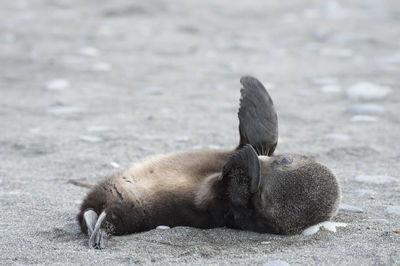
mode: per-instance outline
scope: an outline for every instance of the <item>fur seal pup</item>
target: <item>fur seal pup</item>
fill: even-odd
[[[330,219],[337,211],[340,195],[338,183],[333,173],[326,167],[305,156],[292,154],[273,155],[278,139],[278,128],[277,115],[271,98],[261,83],[256,78],[245,76],[240,81],[242,85],[240,107],[238,111],[240,140],[238,148],[230,151],[203,151],[181,152],[156,156],[138,163],[123,171],[108,177],[93,187],[83,202],[77,218],[83,232],[88,234],[90,248],[104,249],[106,236],[128,234],[153,229],[159,225],[176,226],[190,226],[200,228],[228,227],[244,230],[282,234],[297,234],[307,227]]]

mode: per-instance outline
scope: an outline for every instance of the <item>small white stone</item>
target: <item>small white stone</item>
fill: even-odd
[[[207,148],[213,150],[217,150],[223,148],[221,146],[217,145],[207,145]]]
[[[6,42],[12,43],[16,41],[16,38],[14,34],[10,32],[6,32],[6,33],[0,35],[0,41],[4,40]]]
[[[324,13],[325,17],[333,19],[342,19],[352,14],[349,11],[341,6],[338,2],[334,1],[331,0],[331,1],[322,2],[324,3]]]
[[[290,264],[284,261],[280,260],[276,260],[272,261],[269,261],[262,264],[262,266],[290,266]]]
[[[170,108],[166,107],[163,107],[159,109],[160,113],[166,114],[170,114],[172,112]]]
[[[313,235],[314,234],[318,232],[320,228],[320,224],[316,224],[316,225],[311,226],[305,229],[302,233],[302,235],[307,236]]]
[[[356,190],[355,193],[360,196],[367,195],[374,195],[376,192],[372,190],[364,189],[358,189],[360,190]]]
[[[358,175],[360,176],[356,176],[355,179],[357,182],[371,184],[385,184],[392,183],[397,181],[397,179],[393,177],[384,175]]]
[[[347,111],[348,113],[355,114],[381,114],[386,112],[386,111],[385,107],[379,105],[371,104],[356,104],[358,105],[353,105],[348,108]]]
[[[95,57],[99,55],[99,50],[97,48],[89,46],[85,47],[83,47],[78,50],[78,53],[81,55],[91,57]]]
[[[262,245],[266,245],[271,244],[271,241],[265,241],[261,242]]]
[[[400,206],[390,206],[386,208],[386,211],[391,214],[393,214],[400,215]]]
[[[281,260],[273,260],[265,262],[261,265],[264,266],[290,266],[290,264],[285,261]]]
[[[366,115],[355,115],[357,116],[353,116],[351,119],[352,122],[374,122],[378,121],[378,118],[376,116]]]
[[[174,138],[175,141],[180,142],[187,142],[191,139],[187,136],[178,136]]]
[[[148,95],[159,95],[163,94],[164,90],[164,88],[158,87],[146,87],[144,88],[143,89],[144,93]]]
[[[171,228],[168,226],[162,225],[160,225],[156,227],[156,229],[161,230],[166,230]]]
[[[345,204],[340,204],[339,207],[339,211],[354,213],[362,213],[363,211],[362,209],[357,207]]]
[[[285,49],[280,48],[280,49],[271,50],[270,53],[271,56],[282,57],[287,55],[287,50]]]
[[[302,13],[302,16],[307,19],[316,19],[320,17],[320,13],[319,10],[318,10],[314,8],[309,8],[305,9]]]
[[[352,100],[379,100],[383,99],[391,92],[391,88],[367,82],[361,82],[354,84],[347,89],[347,97]]]
[[[325,221],[325,222],[320,223],[309,227],[305,229],[302,233],[302,235],[307,236],[312,235],[318,232],[321,227],[323,227],[327,230],[329,231],[336,232],[336,227],[346,227],[347,225],[346,223],[334,222],[329,221]]]
[[[90,126],[92,127],[88,127],[87,130],[90,132],[100,132],[107,131],[108,129],[107,127],[103,126]]]
[[[399,51],[394,54],[390,55],[384,57],[379,60],[379,63],[388,64],[399,64],[400,62],[400,51]]]
[[[79,56],[75,55],[67,55],[60,57],[59,61],[63,64],[77,67],[79,67],[86,63],[85,59]]]
[[[13,195],[19,195],[24,193],[20,191],[2,191],[1,193],[0,191],[0,196]]]
[[[351,49],[341,48],[331,48],[327,47],[320,50],[320,54],[323,56],[343,57],[351,57],[354,53]]]
[[[56,115],[73,114],[82,113],[85,111],[81,108],[77,107],[68,107],[62,106],[60,107],[52,107],[48,109],[48,113]]]
[[[194,147],[193,145],[191,149],[194,150],[200,150],[205,148],[201,145],[195,145]]]
[[[337,83],[337,79],[332,77],[317,77],[312,79],[312,83],[316,85],[333,85]]]
[[[30,135],[31,134],[36,134],[40,132],[41,130],[41,128],[40,127],[36,127],[29,130]]]
[[[110,64],[106,62],[98,62],[92,65],[92,69],[93,71],[104,72],[108,72],[112,70],[112,68],[111,64]]]
[[[78,137],[81,139],[81,140],[93,143],[100,142],[102,139],[98,137],[94,136],[84,135],[82,135]]]
[[[66,88],[70,85],[68,80],[62,79],[53,79],[55,80],[48,81],[46,84],[46,88],[49,90],[62,90]]]
[[[97,33],[98,35],[107,37],[112,35],[114,32],[111,26],[107,25],[102,25],[98,28]]]
[[[110,165],[115,168],[120,168],[120,165],[119,164],[115,162],[111,162]]]
[[[340,86],[336,85],[326,85],[320,88],[321,92],[326,93],[338,93],[342,90]]]
[[[346,223],[334,222],[326,221],[321,224],[323,228],[324,227],[327,230],[332,232],[336,232],[337,231],[337,227],[347,227],[347,224]]]
[[[323,140],[332,141],[347,141],[351,138],[347,135],[343,134],[328,134],[323,137]]]
[[[167,137],[164,135],[146,135],[141,137],[143,138],[141,139],[153,141],[165,140]]]

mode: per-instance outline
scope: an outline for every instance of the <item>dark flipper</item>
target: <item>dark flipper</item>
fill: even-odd
[[[246,207],[251,195],[259,190],[260,182],[260,166],[258,157],[256,152],[251,145],[247,144],[229,158],[223,169],[223,185],[227,188],[230,199],[235,206]]]
[[[276,147],[278,139],[278,126],[277,115],[271,98],[262,84],[255,78],[248,76],[243,76],[240,81],[243,86],[241,90],[241,95],[240,106],[238,114],[239,119],[240,147],[244,146],[246,144],[251,144],[259,155],[272,155]]]
[[[84,213],[84,220],[88,229],[89,243],[89,247],[93,249],[104,249],[105,247],[105,242],[106,232],[102,227],[103,222],[107,214],[103,211],[100,216],[96,216],[98,215],[92,210],[89,210]]]

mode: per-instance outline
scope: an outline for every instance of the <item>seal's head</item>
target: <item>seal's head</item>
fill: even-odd
[[[340,189],[335,176],[327,167],[305,156],[292,154],[284,154],[276,156],[258,156],[251,145],[247,145],[236,154],[232,156],[224,168],[223,175],[227,189],[227,193],[232,207],[231,211],[234,223],[239,228],[262,232],[271,232],[283,234],[294,234],[299,233],[307,227],[330,219],[336,214],[340,198]]]

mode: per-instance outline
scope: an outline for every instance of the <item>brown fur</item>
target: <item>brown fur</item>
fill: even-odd
[[[200,201],[195,200],[202,192],[197,193],[198,188],[204,185],[204,177],[217,177],[231,152],[217,151],[199,151],[197,152],[184,152],[157,156],[133,165],[126,170],[106,179],[95,187],[88,195],[82,205],[78,219],[83,231],[87,231],[83,217],[83,213],[89,209],[93,209],[98,214],[105,210],[107,214],[107,223],[114,223],[111,234],[120,234],[136,232],[153,228],[158,225],[174,226],[179,225],[195,225],[202,228],[208,228],[221,222],[212,220],[213,214],[208,213],[199,205],[209,205],[213,195],[206,196]],[[112,221],[108,217],[115,217]],[[204,217],[199,219],[199,215]]]
[[[308,226],[330,219],[336,212],[340,198],[340,190],[334,174],[326,167],[304,156],[288,154],[273,157],[273,152],[277,144],[278,134],[276,113],[271,99],[262,84],[254,78],[246,77],[241,79],[243,86],[241,104],[239,111],[239,131],[241,136],[238,148],[232,151],[209,151],[181,152],[164,155],[159,155],[135,164],[125,170],[106,178],[91,190],[82,204],[78,218],[82,231],[88,233],[84,213],[91,209],[97,214],[92,213],[93,220],[102,213],[106,218],[98,223],[102,230],[92,234],[89,244],[95,248],[103,248],[103,232],[110,235],[120,235],[148,230],[160,225],[174,226],[183,225],[201,228],[210,228],[224,226],[246,230],[286,234],[296,234]]]

